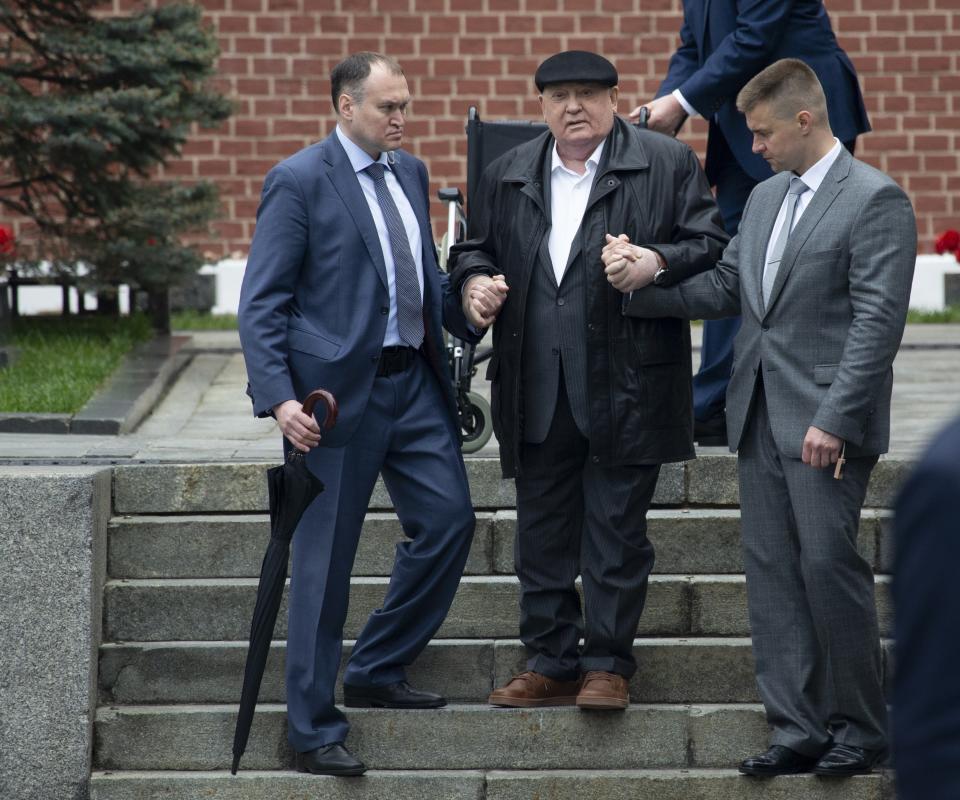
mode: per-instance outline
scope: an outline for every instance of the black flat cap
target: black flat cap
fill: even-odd
[[[558,53],[548,58],[539,65],[534,77],[536,86],[541,93],[546,85],[568,82],[594,82],[610,87],[618,85],[618,73],[613,64],[602,56],[588,51],[572,50]]]

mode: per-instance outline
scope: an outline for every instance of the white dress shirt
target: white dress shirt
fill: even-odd
[[[373,179],[364,170],[375,160],[345,135],[338,125],[336,129],[336,135],[343,146],[355,172],[374,221],[385,263],[389,294],[389,312],[383,346],[403,344],[398,331],[397,318],[395,264],[387,227],[377,198]],[[393,171],[393,160],[387,152],[382,152],[377,160],[385,165],[385,182],[401,216],[417,271],[417,275],[422,301],[424,284],[422,255],[422,244],[419,222]]]
[[[574,238],[579,230],[596,174],[604,143],[602,141],[588,159],[585,165],[585,173],[581,175],[567,168],[561,160],[555,144],[553,150],[551,172],[551,226],[548,243],[549,252],[557,284],[561,282],[566,268]]]
[[[688,102],[682,94],[679,89],[674,89],[671,94],[680,104],[689,117],[694,117],[699,116],[699,112]]]
[[[801,179],[808,188],[799,196],[791,229],[795,228],[802,214],[812,199],[828,171],[841,152],[842,144],[834,137],[835,144],[829,152],[800,176]],[[785,222],[787,207],[787,198],[785,197],[777,216],[765,254],[764,265],[769,261],[773,247]]]

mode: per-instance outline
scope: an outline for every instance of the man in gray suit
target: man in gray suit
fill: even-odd
[[[773,736],[770,750],[742,762],[740,772],[756,776],[812,771],[826,776],[869,772],[886,750],[886,712],[881,686],[881,660],[872,571],[855,546],[860,512],[872,468],[888,447],[892,365],[903,332],[916,253],[915,217],[905,193],[887,176],[853,158],[832,135],[822,89],[813,71],[800,61],[785,58],[759,73],[738,95],[737,102],[754,137],[753,146],[778,174],[756,186],[747,203],[740,228],[716,268],[668,288],[652,287],[635,291],[623,307],[629,316],[713,318],[742,313],[727,404],[730,450],[738,451],[743,546],[757,680]],[[613,281],[639,269],[631,244],[609,235],[602,259]]]

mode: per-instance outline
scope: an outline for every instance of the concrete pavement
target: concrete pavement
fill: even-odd
[[[192,332],[192,341],[187,347],[191,360],[152,412],[131,435],[99,436],[68,434],[0,434],[0,462],[9,464],[45,462],[82,463],[249,461],[275,461],[281,456],[279,436],[274,421],[253,418],[245,392],[246,378],[237,335],[234,331]],[[949,419],[960,412],[960,325],[909,325],[895,363],[891,456],[914,457]],[[489,385],[483,378],[482,366],[472,388],[489,398]],[[495,456],[496,444],[493,440],[474,456]],[[693,327],[694,346],[699,348],[700,326]],[[720,453],[720,448],[705,448],[705,452]],[[700,350],[696,349],[694,361],[696,366]]]

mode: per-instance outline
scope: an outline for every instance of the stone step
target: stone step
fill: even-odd
[[[257,577],[269,535],[269,520],[265,514],[242,514],[166,516],[125,516],[112,518],[109,529],[108,574],[114,578],[184,578]],[[655,572],[662,574],[731,573],[743,572],[740,537],[740,512],[736,509],[652,509],[648,514],[648,534],[656,549]],[[513,574],[513,546],[517,513],[511,509],[492,512],[480,512],[466,575]],[[391,512],[372,512],[367,515],[354,566],[355,576],[390,575],[396,544],[405,538],[396,515]],[[860,530],[860,551],[877,572],[889,572],[891,563],[890,511],[869,509],[863,512]]]
[[[100,652],[100,701],[103,705],[238,703],[247,649],[247,642],[139,642],[102,645]],[[754,676],[750,638],[637,639],[633,645],[638,668],[630,683],[631,700],[640,703],[759,703]],[[441,692],[451,703],[484,702],[493,687],[504,683],[513,675],[525,669],[525,653],[520,640],[433,640],[407,672],[413,685]],[[264,702],[284,702],[284,676],[285,642],[274,642],[258,697]],[[345,644],[340,673],[352,649],[353,641]]]
[[[155,464],[141,465],[121,465],[114,468],[114,509],[117,514],[223,513],[264,511],[268,508],[264,463],[235,464],[208,464],[182,465]],[[737,506],[736,456],[729,455],[703,455],[689,462],[664,465],[654,498],[654,505]],[[474,505],[479,509],[500,509],[513,507],[516,503],[513,482],[501,478],[499,463],[495,458],[469,458],[466,463]],[[897,489],[912,465],[908,459],[882,459],[874,471],[865,503],[867,507],[890,508]],[[377,483],[371,502],[371,510],[384,510],[393,507],[381,481]]]
[[[731,768],[746,755],[764,750],[769,733],[761,706],[752,704],[722,705],[631,705],[625,712],[585,712],[573,707],[532,710],[495,709],[485,705],[454,705],[438,710],[413,711],[347,709],[352,727],[348,744],[371,769],[635,769],[697,767]],[[229,768],[237,708],[232,705],[203,706],[152,706],[100,707],[95,718],[94,768],[108,770],[220,770]],[[242,765],[245,769],[276,769],[290,767],[292,760],[286,734],[286,712],[282,704],[259,705]]]
[[[893,777],[876,773],[844,780],[825,780],[809,775],[786,776],[771,780],[757,780],[742,776],[732,769],[701,769],[601,770],[464,770],[370,771],[357,780],[299,774],[291,771],[242,771],[235,777],[224,771],[152,771],[94,772],[91,777],[90,800],[251,800],[299,800],[321,796],[325,800],[544,800],[747,800],[890,800],[893,796]]]
[[[257,578],[225,578],[221,579],[183,579],[109,580],[104,588],[104,642],[145,641],[233,641],[247,638],[256,594]],[[650,578],[647,602],[638,630],[639,635],[683,636],[748,636],[745,581],[743,575],[703,575],[685,576],[655,575]],[[514,576],[464,576],[447,618],[437,634],[438,638],[512,638],[517,635],[519,584]],[[389,580],[384,577],[360,577],[351,579],[351,597],[343,636],[355,639],[370,613],[381,605]],[[877,577],[877,601],[881,635],[889,635],[892,619],[887,576]],[[276,625],[275,638],[284,639],[286,634],[285,598]]]

